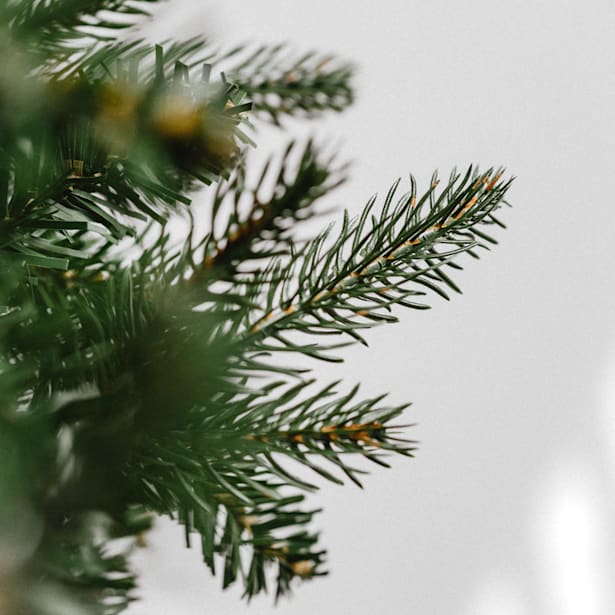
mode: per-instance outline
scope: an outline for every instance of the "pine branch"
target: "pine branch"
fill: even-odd
[[[223,571],[223,587],[227,587],[241,576],[244,580],[246,593],[248,597],[266,589],[266,568],[274,566],[277,573],[277,592],[279,596],[288,590],[290,580],[295,577],[310,578],[324,573],[317,567],[322,563],[324,552],[315,548],[317,537],[305,530],[318,510],[303,511],[295,507],[305,499],[302,495],[286,496],[279,490],[285,485],[275,481],[251,459],[236,459],[232,465],[218,461],[197,463],[173,445],[173,450],[160,446],[155,449],[159,457],[142,457],[139,462],[142,466],[141,475],[145,477],[144,494],[149,507],[158,512],[176,517],[185,526],[187,547],[191,544],[190,533],[196,530],[199,534],[203,558],[212,572],[216,573],[216,560],[221,556]],[[171,458],[172,464],[164,463]]]
[[[264,310],[246,309],[243,318],[243,339],[253,350],[271,352],[277,349],[288,349],[323,358],[322,349],[315,353],[313,345],[301,345],[284,337],[284,332],[293,331],[305,334],[345,334],[365,344],[359,331],[380,322],[393,322],[397,319],[391,313],[392,306],[398,305],[424,310],[429,306],[416,300],[430,290],[448,300],[446,289],[461,292],[446,272],[445,267],[460,268],[453,260],[464,252],[478,258],[477,248],[486,248],[495,241],[483,228],[501,224],[494,215],[505,202],[504,198],[511,181],[501,182],[502,171],[489,171],[480,175],[471,169],[462,178],[454,173],[445,189],[436,194],[438,181],[434,179],[432,186],[418,201],[414,181],[410,192],[404,195],[394,204],[399,182],[392,187],[379,214],[374,214],[375,198],[370,201],[359,219],[352,221],[345,215],[341,231],[330,243],[330,228],[304,247],[296,250],[290,263],[278,259],[273,261],[266,271],[254,276],[245,276],[241,283],[250,297],[249,306],[264,305]]]
[[[310,142],[302,146],[292,141],[283,153],[278,170],[273,169],[274,161],[271,157],[264,166],[257,181],[251,186],[246,185],[243,166],[239,167],[229,180],[218,185],[210,206],[212,232],[201,241],[205,247],[203,260],[190,279],[193,285],[203,278],[220,279],[233,279],[239,264],[245,265],[251,261],[262,261],[288,252],[289,238],[296,224],[316,215],[315,204],[325,195],[329,193],[345,181],[344,168],[335,168],[332,160],[322,160]],[[215,231],[224,212],[225,220],[220,231]],[[273,186],[262,188],[273,180]]]
[[[315,117],[326,111],[343,111],[353,102],[354,92],[351,83],[353,68],[350,64],[341,62],[331,55],[327,56],[311,52],[295,57],[283,44],[271,47],[263,46],[252,52],[249,47],[241,46],[225,51],[218,50],[200,36],[182,42],[166,41],[161,44],[165,49],[165,74],[176,71],[176,62],[181,62],[186,72],[201,66],[203,79],[207,81],[214,68],[222,70],[223,80],[245,94],[260,115],[279,125],[282,117],[300,115]],[[161,73],[148,60],[149,46],[138,39],[76,50],[60,62],[51,63],[47,70],[57,79],[64,79],[81,71],[92,71],[101,78],[109,71],[131,72],[139,65],[139,75],[150,80]],[[118,62],[121,69],[114,68]]]
[[[353,469],[344,462],[343,456],[357,454],[382,465],[380,452],[394,452],[412,456],[414,450],[412,441],[397,438],[399,426],[390,426],[390,421],[399,416],[408,405],[381,408],[377,406],[384,396],[352,403],[358,390],[358,386],[344,396],[334,398],[323,404],[324,399],[333,396],[333,384],[304,401],[300,401],[290,408],[276,413],[275,421],[270,421],[245,437],[260,444],[262,449],[286,455],[300,462],[304,462],[311,457],[321,457],[343,471],[356,485],[361,486]],[[322,469],[307,465],[322,475]],[[258,415],[258,411],[253,411],[251,418]]]
[[[0,208],[5,213],[0,222],[0,249],[18,252],[28,264],[67,270],[71,259],[85,258],[87,253],[80,244],[85,233],[97,232],[112,241],[135,233],[134,218],[164,223],[173,207],[191,202],[184,192],[199,182],[212,183],[233,165],[238,150],[237,139],[246,139],[237,126],[249,105],[241,104],[243,94],[225,84],[191,84],[176,56],[196,52],[202,43],[194,41],[171,48],[167,54],[157,47],[156,62],[144,67],[144,80],[139,87],[139,72],[135,65],[131,89],[127,87],[122,65],[116,57],[117,74],[103,78],[96,72],[104,62],[102,56],[82,70],[78,81],[71,81],[58,93],[53,86],[44,86],[41,95],[51,97],[51,103],[44,108],[31,99],[29,88],[23,92],[28,124],[3,126],[8,134],[22,134],[17,142],[6,139],[0,152]],[[170,61],[180,67],[173,77],[165,74]],[[0,107],[11,102],[0,95]],[[13,116],[7,112],[1,116],[10,122]],[[161,78],[150,81],[152,71]],[[84,99],[89,101],[90,107],[81,104]]]
[[[130,474],[141,483],[142,502],[160,513],[178,517],[185,526],[188,546],[192,530],[200,533],[204,560],[214,573],[216,553],[224,557],[224,587],[235,581],[246,562],[241,553],[246,546],[250,549],[248,573],[242,572],[248,597],[266,588],[266,568],[273,563],[277,571],[277,595],[285,594],[293,577],[310,578],[323,573],[320,568],[325,552],[317,548],[316,537],[305,530],[317,511],[302,512],[293,506],[304,501],[303,495],[284,496],[289,487],[312,491],[316,487],[291,473],[276,456],[290,457],[328,480],[341,484],[340,478],[314,461],[322,458],[361,487],[358,475],[364,471],[349,466],[344,457],[353,453],[385,467],[381,452],[413,453],[412,442],[395,438],[397,427],[390,427],[389,422],[398,416],[405,407],[379,407],[382,397],[355,402],[357,387],[345,395],[336,397],[333,384],[306,397],[311,381],[289,387],[277,382],[247,393],[229,393],[230,398],[214,398],[211,403],[193,411],[189,423],[171,432],[163,432],[142,439],[131,463]]]
[[[390,422],[402,414],[407,405],[393,407],[379,406],[385,396],[359,401],[355,400],[359,386],[342,396],[336,394],[336,382],[310,394],[311,379],[289,386],[282,380],[256,390],[245,392],[234,391],[231,385],[227,396],[195,410],[191,417],[190,430],[174,433],[173,437],[181,439],[186,450],[183,455],[193,456],[194,461],[215,454],[215,459],[225,458],[229,455],[265,455],[269,463],[269,453],[278,453],[304,463],[321,474],[329,474],[308,461],[313,456],[322,457],[344,471],[351,470],[343,461],[343,455],[358,454],[369,457],[373,453],[382,452],[413,453],[413,442],[396,438],[398,427],[391,427]],[[270,470],[278,471],[280,465],[271,466],[267,463]],[[294,479],[291,483],[296,486],[302,482]]]
[[[294,57],[285,44],[272,47],[261,46],[228,69],[228,78],[239,86],[254,103],[256,110],[261,112],[274,123],[279,125],[283,116],[303,114],[309,117],[314,117],[327,110],[340,112],[352,104],[354,95],[350,82],[353,74],[353,67],[349,64],[340,62],[333,57],[311,52]]]

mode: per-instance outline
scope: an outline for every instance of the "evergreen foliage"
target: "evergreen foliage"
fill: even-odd
[[[152,46],[139,39],[115,37],[148,10],[148,3],[119,0],[7,0],[0,11],[0,333],[0,612],[29,614],[118,613],[134,598],[135,579],[127,558],[157,515],[170,515],[185,526],[187,544],[198,535],[205,563],[227,586],[241,579],[248,597],[266,589],[272,567],[277,595],[287,593],[292,581],[322,575],[325,554],[311,525],[316,512],[304,499],[316,486],[298,466],[340,485],[344,476],[359,485],[362,471],[349,464],[354,456],[385,466],[389,452],[412,456],[414,446],[397,422],[404,408],[387,405],[383,397],[367,399],[337,383],[318,385],[291,357],[340,361],[339,348],[364,339],[365,330],[378,323],[395,321],[394,306],[424,309],[429,296],[459,291],[449,274],[464,253],[476,257],[495,240],[490,236],[510,183],[499,169],[453,173],[441,187],[436,176],[422,194],[412,178],[405,193],[397,181],[381,203],[372,197],[357,220],[344,213],[341,225],[299,242],[296,227],[317,214],[319,200],[345,180],[345,169],[312,143],[292,143],[249,180],[252,122],[282,122],[285,116],[313,117],[327,111],[341,111],[352,102],[351,67],[318,53],[295,56],[283,46],[218,51],[201,38]],[[209,225],[203,232],[192,220],[190,193],[208,184],[203,206]],[[169,230],[168,221],[189,218],[190,230],[180,243]]]

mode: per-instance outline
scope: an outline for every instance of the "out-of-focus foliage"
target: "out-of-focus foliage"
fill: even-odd
[[[403,196],[396,182],[380,206],[371,198],[358,220],[345,214],[339,231],[328,230],[307,241],[297,240],[297,225],[319,213],[319,200],[345,180],[345,168],[312,143],[293,143],[251,175],[252,118],[280,123],[285,115],[315,116],[327,110],[340,111],[352,102],[351,67],[317,53],[295,56],[283,47],[218,51],[200,38],[151,46],[136,38],[113,38],[147,12],[148,3],[116,0],[8,0],[0,11],[0,401],[0,612],[42,615],[121,612],[133,597],[136,580],[129,566],[129,551],[141,543],[155,515],[169,515],[185,525],[187,542],[199,540],[205,564],[222,578],[224,588],[241,578],[248,598],[275,582],[276,596],[287,592],[292,581],[322,575],[325,556],[312,523],[316,511],[304,501],[318,477],[340,484],[344,477],[359,485],[363,469],[350,462],[352,456],[386,466],[386,453],[412,455],[414,448],[395,423],[405,407],[387,405],[382,397],[367,400],[340,384],[317,385],[290,357],[340,360],[334,350],[363,338],[363,329],[395,319],[394,306],[426,309],[424,295],[458,290],[449,273],[464,252],[474,256],[495,240],[485,230],[495,225],[509,184],[498,171],[454,173],[442,189],[435,178],[422,195],[413,180]],[[168,220],[189,220],[189,230],[181,242],[169,231]],[[210,185],[201,205],[190,208],[192,191]]]

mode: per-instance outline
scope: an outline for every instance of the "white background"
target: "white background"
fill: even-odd
[[[362,381],[364,395],[390,391],[392,402],[413,401],[407,422],[419,422],[411,434],[422,442],[416,460],[394,459],[393,470],[374,470],[363,490],[325,486],[310,502],[326,509],[317,519],[329,552],[330,577],[298,585],[293,598],[274,607],[271,596],[242,603],[239,588],[224,593],[202,564],[199,549],[185,550],[180,529],[164,521],[136,557],[143,599],[129,610],[130,615],[183,615],[352,613],[356,615],[400,613],[462,615],[608,615],[615,612],[615,306],[613,236],[615,225],[615,3],[611,0],[536,0],[322,1],[199,2],[176,0],[163,8],[156,32],[179,38],[201,31],[224,43],[289,41],[299,50],[314,48],[339,54],[357,63],[357,103],[351,111],[312,126],[324,141],[342,139],[341,158],[353,159],[352,180],[333,200],[356,213],[374,191],[384,192],[395,178],[413,172],[425,188],[435,167],[446,176],[452,166],[504,164],[517,178],[509,197],[515,207],[503,214],[509,229],[498,234],[500,246],[456,277],[465,292],[448,303],[434,297],[431,312],[399,312],[401,323],[371,331],[369,348],[350,348],[343,369],[318,372],[325,381],[342,374],[349,384]]]

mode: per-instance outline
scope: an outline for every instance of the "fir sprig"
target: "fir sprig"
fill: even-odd
[[[101,69],[108,57],[103,54],[83,65],[77,80],[69,79],[62,86],[45,84],[35,78],[19,95],[24,99],[16,101],[28,108],[27,121],[8,113],[8,106],[15,102],[0,96],[2,127],[7,136],[0,153],[8,157],[1,173],[0,207],[4,214],[0,224],[0,249],[19,252],[27,263],[38,266],[67,269],[71,259],[85,258],[79,238],[85,233],[105,229],[108,240],[118,240],[135,233],[134,219],[164,222],[173,208],[191,202],[184,192],[199,182],[212,183],[232,167],[238,152],[238,141],[248,138],[237,128],[250,104],[241,103],[243,95],[236,87],[222,83],[191,83],[176,57],[193,53],[200,44],[192,42],[166,51],[149,49],[149,55],[156,58],[139,82],[139,68],[135,63],[130,87],[120,63],[115,75]],[[31,95],[50,97],[51,104],[42,107]],[[166,75],[169,63],[181,66],[178,74]]]
[[[238,84],[254,103],[256,111],[260,112],[274,123],[279,125],[283,117],[302,114],[311,118],[326,110],[341,111],[353,103],[353,92],[351,81],[354,71],[352,64],[341,62],[334,57],[312,52],[301,55],[293,54],[285,44],[272,47],[262,46],[251,52],[246,54],[228,70],[229,79]]]
[[[495,214],[503,206],[510,181],[504,181],[501,169],[482,173],[470,168],[462,178],[454,172],[444,190],[436,192],[439,183],[435,175],[429,190],[419,199],[414,180],[408,193],[396,199],[399,181],[390,189],[380,212],[375,212],[376,198],[370,200],[359,218],[352,220],[346,214],[339,233],[332,237],[331,227],[301,248],[293,250],[290,262],[280,259],[273,260],[261,273],[237,281],[252,295],[250,304],[260,307],[246,310],[242,338],[254,340],[255,348],[269,352],[279,348],[289,348],[314,356],[317,351],[313,345],[302,346],[285,336],[284,332],[293,331],[309,335],[345,334],[365,344],[359,331],[381,321],[392,322],[397,320],[391,312],[395,305],[424,310],[428,305],[417,299],[432,291],[448,300],[447,290],[461,292],[446,272],[447,268],[460,268],[454,259],[464,252],[478,258],[478,250],[496,242],[484,229],[501,224]],[[321,358],[324,345],[319,343],[318,353]]]
[[[336,167],[333,158],[327,160],[317,151],[312,142],[308,142],[304,145],[292,141],[282,155],[279,164],[272,157],[265,163],[255,184],[248,186],[243,165],[239,166],[228,181],[219,183],[210,203],[211,215],[211,232],[203,239],[204,255],[191,280],[193,284],[204,277],[232,279],[236,275],[238,265],[242,264],[245,272],[247,262],[256,265],[281,254],[288,254],[289,242],[296,224],[316,215],[315,206],[320,199],[335,189],[345,181],[345,167]],[[221,218],[225,221],[221,229],[219,222]]]
[[[402,412],[404,407],[378,407],[382,397],[356,402],[357,387],[344,396],[336,396],[333,384],[306,397],[310,381],[289,387],[277,383],[218,407],[216,403],[193,414],[190,430],[161,435],[155,442],[146,441],[135,457],[133,472],[142,481],[146,504],[161,513],[177,516],[186,527],[188,544],[191,530],[199,531],[204,560],[214,572],[216,555],[222,555],[225,587],[241,573],[246,579],[246,593],[250,596],[266,587],[266,566],[272,562],[277,566],[277,594],[287,591],[289,581],[295,577],[311,577],[322,574],[323,551],[317,547],[316,537],[304,529],[317,511],[304,512],[290,507],[303,502],[303,495],[284,495],[289,487],[312,491],[316,486],[289,471],[281,458],[291,458],[328,480],[342,484],[339,476],[315,461],[322,458],[361,487],[358,477],[363,471],[349,465],[345,457],[353,453],[387,468],[381,454],[388,451],[412,455],[413,443],[395,436],[397,429],[387,424]],[[249,547],[251,552],[246,558],[241,555],[243,547]]]

